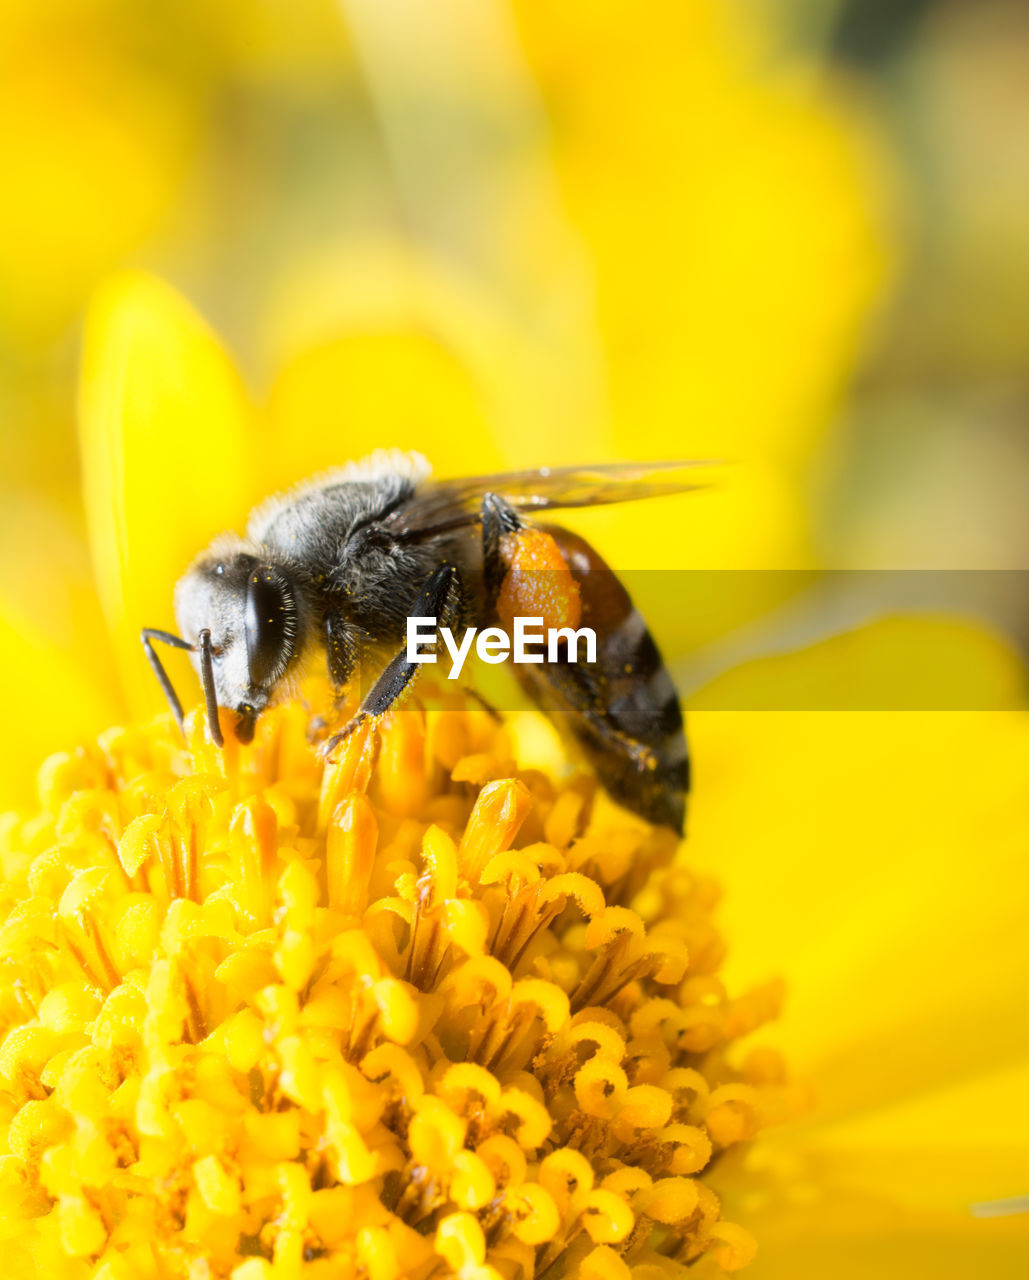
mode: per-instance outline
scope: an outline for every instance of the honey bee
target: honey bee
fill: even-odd
[[[174,605],[181,635],[144,627],[141,643],[181,729],[182,705],[152,643],[157,641],[189,651],[202,686],[211,738],[222,747],[218,707],[236,711],[235,737],[250,742],[259,716],[273,702],[289,695],[311,659],[324,652],[331,684],[341,694],[368,656],[381,656],[381,669],[351,722],[322,745],[328,755],[358,725],[386,713],[419,670],[405,643],[409,617],[434,618],[440,627],[499,626],[509,631],[516,616],[533,616],[558,629],[586,623],[597,632],[596,661],[581,663],[560,648],[556,659],[517,666],[518,677],[541,709],[568,725],[611,797],[639,815],[682,832],[689,781],[689,759],[678,693],[646,624],[615,574],[579,535],[531,519],[541,511],[612,503],[698,488],[686,462],[543,469],[436,481],[420,454],[381,451],[263,502],[250,516],[245,538],[224,534],[197,558],[176,586]]]

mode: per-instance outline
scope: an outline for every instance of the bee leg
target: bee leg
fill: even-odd
[[[201,657],[201,676],[209,731],[216,746],[220,748],[224,745],[218,714],[218,707],[213,668],[213,648],[210,630],[205,628],[199,632],[199,650]],[[244,722],[241,716],[236,732],[240,741],[249,742],[253,735],[253,720],[249,720],[249,736],[245,735],[240,727]]]
[[[321,748],[322,754],[327,756],[363,723],[385,714],[418,673],[421,664],[408,660],[406,642],[385,667],[364,699],[357,713],[341,731],[328,739]],[[462,613],[463,590],[459,572],[454,566],[444,565],[433,572],[419,600],[417,617],[436,617],[439,627],[448,626],[452,628],[459,623]]]
[[[142,628],[140,638],[148,660],[174,716],[180,732],[184,732],[183,727],[184,714],[181,702],[153,645],[154,639],[172,647],[190,651],[194,647],[187,641],[169,632],[153,628]]]
[[[324,626],[324,637],[329,678],[337,694],[350,678],[356,662],[358,650],[357,638],[353,629],[342,614],[338,612],[330,612],[325,615]]]
[[[180,700],[151,642],[156,640],[178,649],[200,653],[202,683],[209,726],[212,739],[218,747],[224,746],[219,722],[213,670],[213,649],[209,630],[205,629],[200,632],[199,644],[193,644],[169,632],[152,628],[143,628],[140,637],[147,657],[175,718],[181,734],[185,737],[183,708]]]
[[[329,679],[339,702],[346,686],[350,681],[358,665],[362,650],[371,637],[366,630],[350,621],[341,612],[328,612],[324,622],[324,635]]]
[[[498,494],[491,492],[484,495],[481,510],[483,568],[487,599],[492,607],[499,595],[507,570],[502,558],[501,543],[503,536],[523,528],[523,522],[514,509]]]

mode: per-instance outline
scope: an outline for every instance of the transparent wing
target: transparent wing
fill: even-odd
[[[555,467],[459,478],[426,484],[395,515],[393,522],[412,538],[474,523],[478,518],[484,496],[491,492],[501,495],[514,509],[527,512],[587,507],[682,493],[710,487],[700,476],[702,470],[719,464],[712,461],[675,460],[669,461]]]

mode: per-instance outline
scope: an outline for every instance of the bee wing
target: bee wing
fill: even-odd
[[[527,512],[595,506],[675,494],[706,488],[707,484],[698,477],[698,471],[714,461],[670,461],[569,466],[464,477],[425,485],[396,515],[407,536],[427,535],[473,523],[479,518],[483,498],[488,493],[498,493],[515,509]]]
[[[705,486],[697,477],[698,468],[713,465],[707,461],[675,461],[606,464],[545,468],[455,479],[446,483],[461,493],[462,499],[478,508],[487,492],[496,492],[518,509],[546,509],[579,507],[608,504],[690,491]]]

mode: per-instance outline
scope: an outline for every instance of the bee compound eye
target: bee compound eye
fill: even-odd
[[[292,636],[295,630],[295,610],[289,588],[276,570],[268,566],[258,566],[249,577],[246,592],[245,616],[246,640],[249,673],[252,684],[262,685],[271,682],[285,665],[290,655]]]

